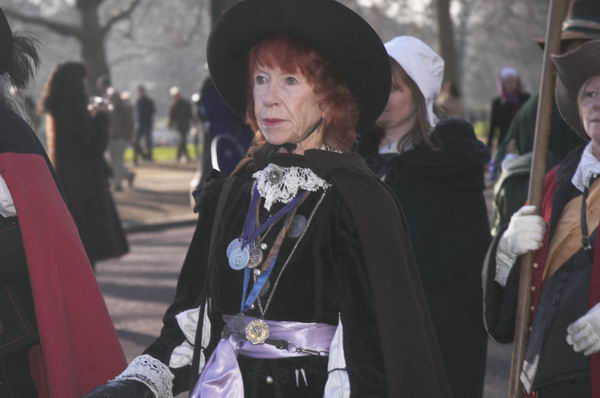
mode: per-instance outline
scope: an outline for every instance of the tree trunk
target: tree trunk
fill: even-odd
[[[438,29],[439,40],[441,55],[445,62],[444,81],[453,81],[460,89],[461,83],[461,74],[458,68],[458,64],[454,34],[454,28],[452,19],[450,12],[451,0],[436,0]]]
[[[220,15],[229,8],[238,2],[240,0],[211,0],[211,20],[213,25]]]
[[[101,27],[98,14],[98,9],[101,2],[95,1],[79,1],[77,7],[80,14],[84,34],[80,41],[81,45],[81,58],[87,68],[87,80],[92,94],[101,95],[105,93],[99,93],[96,84],[99,77],[105,75],[110,78],[110,69],[107,62],[105,42],[106,36]]]

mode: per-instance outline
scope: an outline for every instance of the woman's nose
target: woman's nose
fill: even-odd
[[[279,92],[278,88],[276,84],[269,84],[267,88],[263,97],[263,104],[266,106],[271,106],[279,104]]]

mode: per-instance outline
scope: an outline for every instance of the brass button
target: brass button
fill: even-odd
[[[272,384],[274,381],[272,377],[273,376],[267,376],[265,379],[266,383],[268,384]]]
[[[533,293],[536,289],[536,287],[535,286],[531,286],[531,290]]]
[[[535,306],[532,305],[530,308],[531,311],[534,311],[535,310]]]
[[[539,267],[539,264],[536,262],[533,263],[533,268],[536,269]]]

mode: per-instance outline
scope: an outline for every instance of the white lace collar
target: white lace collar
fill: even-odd
[[[300,189],[313,192],[319,189],[327,189],[331,185],[318,176],[310,169],[293,166],[289,167],[282,167],[271,163],[263,169],[254,173],[253,177],[256,181],[258,191],[261,197],[265,199],[264,208],[269,210],[274,202],[289,203]]]
[[[572,178],[572,184],[579,190],[583,192],[585,187],[589,187],[589,182],[592,176],[600,174],[600,161],[596,158],[592,152],[591,141],[585,148],[581,156],[581,159],[575,173]]]

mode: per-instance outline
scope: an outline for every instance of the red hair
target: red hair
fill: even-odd
[[[317,50],[304,42],[281,35],[276,35],[262,40],[253,47],[248,58],[246,121],[256,133],[256,144],[264,144],[265,140],[259,130],[254,112],[253,85],[253,77],[255,70],[258,65],[271,68],[278,68],[287,73],[301,73],[311,85],[319,100],[319,105],[324,112],[323,139],[325,145],[344,151],[349,150],[355,140],[359,109],[349,89],[339,76],[333,65],[318,54]]]

